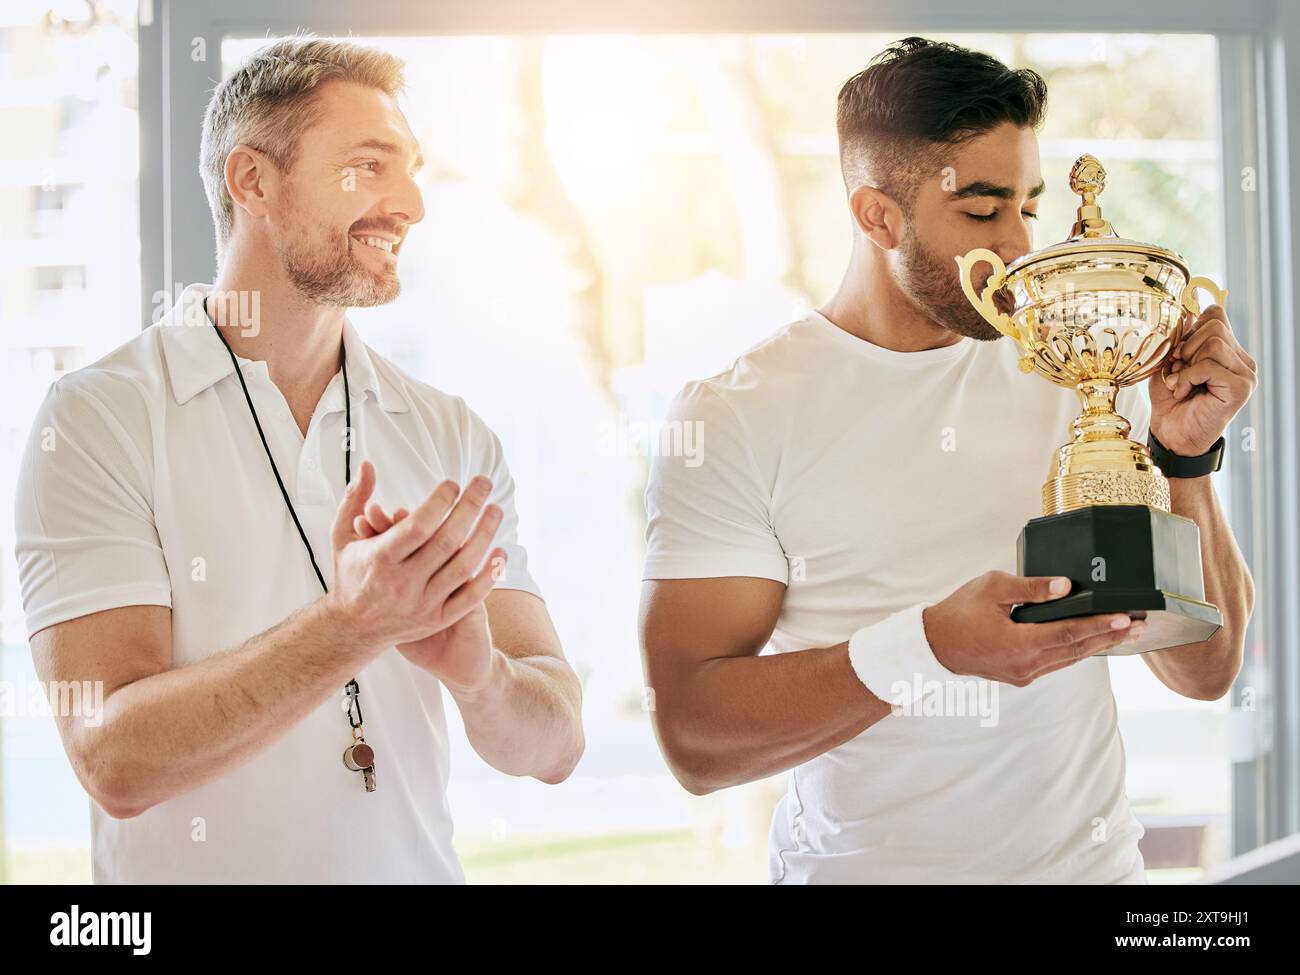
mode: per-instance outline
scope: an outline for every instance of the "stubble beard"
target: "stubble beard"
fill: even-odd
[[[305,299],[316,304],[350,307],[371,307],[391,303],[400,295],[400,282],[394,269],[367,267],[368,257],[357,251],[362,245],[352,239],[347,232],[339,233],[332,230],[317,230],[308,224],[300,226],[277,241],[277,254],[289,281]]]
[[[954,333],[980,341],[993,341],[1003,337],[1002,333],[988,323],[970,303],[961,288],[955,262],[945,263],[936,259],[925,250],[909,226],[899,247],[899,265],[897,279],[901,288],[926,318],[936,325]]]

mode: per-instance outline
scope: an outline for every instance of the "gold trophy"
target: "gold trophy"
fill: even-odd
[[[1018,540],[1018,572],[1023,575],[1061,575],[1072,579],[1071,594],[1050,602],[1017,606],[1011,616],[1017,622],[1040,622],[1098,613],[1122,612],[1147,621],[1147,630],[1137,642],[1112,649],[1109,654],[1139,653],[1208,640],[1223,623],[1219,609],[1205,601],[1198,529],[1194,521],[1171,513],[1169,487],[1146,445],[1128,439],[1130,424],[1114,410],[1119,389],[1151,376],[1158,368],[1167,387],[1172,381],[1164,366],[1199,311],[1197,289],[1206,289],[1221,304],[1227,294],[1205,277],[1191,277],[1185,260],[1172,250],[1118,237],[1096,202],[1105,185],[1105,170],[1095,157],[1085,154],[1071,167],[1070,187],[1082,200],[1070,239],[1021,256],[1007,267],[995,253],[982,247],[956,258],[965,295],[986,320],[1021,347],[1020,368],[1077,391],[1084,407],[1073,423],[1074,440],[1057,450],[1042,491],[1043,517],[1031,519]],[[971,281],[974,266],[987,262],[993,270],[980,294]]]

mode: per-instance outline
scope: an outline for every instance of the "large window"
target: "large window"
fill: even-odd
[[[0,427],[0,699],[0,879],[22,882],[89,880],[88,839],[89,801],[70,770],[52,720],[34,705],[35,680],[18,591],[13,546],[14,480],[33,416],[51,382],[63,373],[89,364],[138,332],[139,239],[136,27],[132,3],[105,5],[100,23],[85,29],[55,19],[42,26],[46,6],[36,3],[5,4],[0,20],[0,228],[0,353],[3,357]],[[65,14],[81,15],[74,5],[64,5]]]

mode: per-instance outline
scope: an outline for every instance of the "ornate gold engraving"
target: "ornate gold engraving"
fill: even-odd
[[[1077,391],[1084,408],[1073,423],[1074,441],[1061,448],[1043,492],[1044,514],[1053,514],[1095,504],[1143,504],[1169,511],[1168,483],[1154,465],[1145,445],[1128,439],[1131,425],[1114,411],[1117,391],[1149,377],[1162,368],[1195,315],[1199,315],[1198,288],[1210,291],[1221,304],[1227,294],[1204,277],[1191,277],[1184,258],[1167,249],[1118,237],[1096,200],[1106,186],[1106,170],[1094,156],[1084,154],[1070,172],[1070,188],[1082,197],[1073,234],[1068,240],[1021,257],[1007,266],[995,252],[981,248],[956,258],[965,295],[987,321],[1022,347],[1020,368]],[[974,285],[974,268],[987,263],[992,271],[978,293]]]

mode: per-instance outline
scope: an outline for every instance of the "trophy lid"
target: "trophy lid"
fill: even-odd
[[[1097,199],[1106,186],[1106,171],[1097,158],[1085,153],[1076,160],[1069,174],[1071,191],[1082,198],[1071,236],[1066,240],[1023,255],[1006,267],[1009,275],[1039,262],[1061,258],[1084,258],[1095,260],[1109,252],[1120,254],[1140,254],[1149,258],[1174,265],[1186,278],[1190,272],[1185,259],[1176,252],[1161,246],[1123,238],[1118,235],[1109,221],[1104,218]]]

